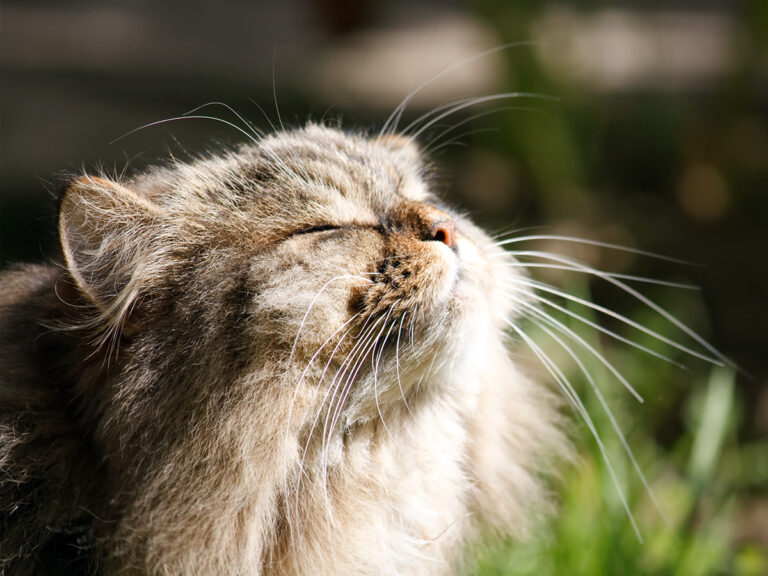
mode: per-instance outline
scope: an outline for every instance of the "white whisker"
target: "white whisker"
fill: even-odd
[[[530,256],[535,256],[574,266],[583,270],[590,272],[596,276],[602,278],[621,289],[653,310],[686,334],[704,348],[721,362],[730,366],[734,366],[732,362],[722,355],[715,347],[710,344],[702,337],[666,310],[624,282],[609,276],[576,260],[545,252],[531,251],[524,251],[519,254]],[[722,365],[716,361],[712,364]]]
[[[462,59],[447,67],[423,82],[409,93],[393,111],[382,126],[378,136],[378,141],[386,134],[395,132],[398,124],[403,112],[411,100],[423,89],[456,69],[467,65],[473,62],[505,50],[521,46],[534,46],[538,43],[529,41],[510,43],[495,47],[467,58]]]
[[[281,130],[285,131],[285,127],[282,120],[278,104],[276,85],[275,72],[276,46],[273,48],[272,69],[272,89],[275,109],[281,129]]]
[[[613,483],[623,507],[629,519],[638,540],[642,543],[643,539],[630,508],[606,449],[592,419],[572,385],[557,366],[525,332],[512,322],[505,319],[507,323],[525,342],[556,381],[577,410],[593,436],[611,477]]]
[[[434,148],[432,148],[437,142],[453,131],[462,126],[480,118],[494,114],[507,111],[527,111],[539,113],[544,113],[540,110],[535,108],[522,106],[505,106],[495,108],[491,110],[486,110],[472,115],[462,120],[451,125],[437,136],[433,138],[426,144],[422,148],[424,154],[432,154],[437,150],[441,148],[443,144]],[[462,137],[475,132],[470,132],[462,135]],[[447,142],[451,142],[455,140],[454,138]]]
[[[698,286],[687,284],[634,275],[618,273],[595,269],[602,274],[614,278],[674,288],[689,290],[701,290]],[[593,273],[573,266],[546,264],[535,262],[516,261],[514,262],[505,262],[502,266],[510,268],[539,269],[561,270],[589,274]],[[507,256],[507,254],[499,254],[495,256]],[[512,254],[518,255],[513,252]]]
[[[308,435],[308,439],[304,449],[300,463],[296,491],[296,514],[298,514],[298,502],[300,495],[301,478],[306,474],[304,469],[305,459],[314,428],[316,425],[320,415],[320,411],[318,411]],[[328,342],[346,326],[359,316],[359,313],[351,318],[328,338],[312,358],[308,364],[297,386],[297,391],[303,381],[305,375],[310,366]],[[346,337],[353,328],[349,328],[343,334],[334,348],[328,360],[318,381],[318,385],[323,381],[328,368],[332,362],[335,355]],[[286,451],[284,467],[284,490],[286,495],[289,493],[288,488],[288,476],[287,453]],[[286,439],[289,435],[290,415],[286,433]],[[294,536],[291,532],[291,545],[294,546]],[[313,394],[313,401],[317,393],[317,388]],[[295,399],[295,394],[293,400],[291,407],[291,413]]]
[[[413,416],[402,387],[402,383],[400,373],[400,358],[399,354],[401,334],[404,321],[408,311],[406,309],[406,312],[402,314],[398,330],[395,351],[395,364],[397,381],[399,390],[404,404],[409,414]]]
[[[656,259],[689,266],[697,266],[697,264],[683,260],[671,257],[648,251],[641,250],[628,247],[617,244],[599,241],[568,236],[540,234],[538,235],[531,235],[512,238],[495,242],[492,246],[505,246],[521,242],[540,240],[550,240],[596,246],[639,255],[645,256]]]
[[[332,432],[335,428],[341,409],[346,398],[345,392],[352,376],[360,366],[369,350],[372,343],[375,339],[373,335],[379,324],[384,321],[384,317],[380,316],[362,335],[358,336],[358,341],[335,376],[333,382],[331,383],[334,388],[334,392],[329,402],[329,410],[333,406],[336,399],[336,394],[340,392],[339,397],[333,410],[334,415],[330,422],[327,417],[324,425],[323,434],[323,450],[325,450],[326,442],[330,441]]]
[[[374,397],[378,413],[388,437],[391,436],[381,411],[378,394],[378,374],[380,365],[381,357],[383,353],[388,339],[396,324],[397,323],[393,323],[384,337],[379,349],[378,355],[375,351],[377,343],[374,344],[373,352],[371,362],[372,360],[374,388]],[[399,299],[391,305],[387,314],[384,325],[386,326],[386,324],[394,308],[401,300]],[[374,364],[374,356],[376,356]]]
[[[415,139],[427,129],[439,121],[463,109],[487,102],[505,99],[528,98],[552,101],[556,101],[559,99],[540,94],[524,92],[510,92],[508,93],[501,93],[482,97],[460,100],[456,102],[445,111],[430,119],[422,125],[412,134],[407,133],[417,125],[414,121],[403,130],[403,134],[408,134],[410,138]]]
[[[344,275],[335,276],[326,282],[314,296],[302,319],[289,355],[287,365],[290,365],[295,352],[296,347],[303,328],[310,313],[313,307],[322,293],[334,282],[341,279],[361,279],[370,283],[370,279],[357,275],[344,274]]]
[[[598,324],[547,299],[536,294],[530,294],[529,296],[546,305],[552,307],[565,314],[615,339],[655,357],[665,361],[681,369],[686,369],[683,365],[664,355],[650,349],[630,339],[624,337]]]
[[[434,156],[440,150],[453,144],[466,146],[467,144],[461,141],[468,136],[482,133],[499,132],[501,130],[494,128],[480,128],[478,129],[470,130],[462,133],[441,143],[428,151],[424,150],[424,154],[429,154]]]
[[[255,127],[243,116],[232,107],[224,102],[216,101],[212,101],[201,105],[181,115],[187,117],[192,115],[204,108],[212,106],[219,106],[223,107],[240,120],[241,122],[256,138],[263,139],[263,137]]]
[[[332,382],[325,394],[321,407],[318,411],[313,421],[312,426],[307,434],[307,438],[303,450],[299,468],[299,473],[295,490],[295,513],[298,514],[299,501],[302,478],[306,475],[308,480],[311,480],[304,470],[307,455],[313,438],[313,434],[322,413],[322,406],[324,406],[330,392],[334,387]],[[337,345],[328,361],[323,372],[323,378],[333,358],[333,357],[344,339],[342,338]],[[354,347],[353,350],[344,360],[340,369],[347,363],[354,352]],[[323,446],[321,452],[325,454],[325,436],[323,436]],[[320,478],[325,488],[325,476],[323,473]],[[352,328],[345,333],[344,337],[352,330]]]
[[[272,130],[272,132],[278,132],[276,127],[264,109],[257,101],[252,98],[247,98],[251,103],[255,105],[262,114]]]
[[[607,416],[618,438],[634,469],[651,500],[665,522],[670,525],[641,467],[637,461],[636,457],[619,425],[602,392],[591,374],[579,357],[567,343],[545,326],[539,324],[538,327],[544,331],[565,350],[578,366],[581,372],[585,377]]]
[[[147,128],[181,120],[194,119],[202,119],[215,121],[226,125],[236,130],[245,136],[255,144],[259,145],[259,141],[251,134],[236,124],[220,118],[206,115],[183,115],[179,116],[160,120],[145,124],[127,132],[109,142],[110,146],[123,139],[137,132]]]
[[[519,303],[533,314],[558,327],[571,338],[587,350],[605,366],[640,403],[644,403],[644,399],[611,362],[606,359],[601,353],[574,331],[550,315],[540,310],[536,307],[520,299]]]
[[[331,424],[329,432],[329,438],[336,426],[341,415],[341,411],[356,380],[363,363],[365,357],[368,353],[373,351],[381,336],[386,328],[386,324],[389,314],[386,318],[382,317],[384,321],[381,328],[375,337],[361,355],[361,360],[348,377],[338,403],[339,407],[337,414]],[[378,399],[376,399],[377,405],[378,408]]]
[[[721,366],[723,363],[716,359],[691,349],[690,348],[664,336],[657,332],[642,325],[619,313],[590,301],[573,295],[545,283],[529,279],[524,280],[516,278],[515,282],[526,285],[537,290],[553,294],[570,301],[574,302],[611,317],[648,335],[659,341],[697,358],[712,364]]]

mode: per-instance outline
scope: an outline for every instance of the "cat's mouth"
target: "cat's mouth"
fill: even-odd
[[[396,318],[406,315],[417,316],[423,321],[449,302],[460,279],[459,257],[455,249],[443,243],[430,243],[426,246],[418,246],[419,250],[393,252],[380,260],[375,272],[370,277],[370,284],[362,289],[353,290],[350,305],[353,310],[368,318],[386,315]]]

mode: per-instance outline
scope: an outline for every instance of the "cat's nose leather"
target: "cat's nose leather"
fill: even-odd
[[[453,250],[456,250],[456,226],[454,221],[449,214],[433,206],[427,205],[421,205],[418,213],[424,228],[422,228],[425,240],[441,242]]]
[[[431,205],[419,202],[406,202],[401,204],[398,214],[398,221],[402,223],[402,231],[408,231],[416,235],[420,240],[441,242],[453,250],[456,250],[456,223],[449,213]]]
[[[455,223],[449,219],[445,219],[434,223],[433,222],[431,234],[431,240],[440,241],[453,250],[456,250]]]

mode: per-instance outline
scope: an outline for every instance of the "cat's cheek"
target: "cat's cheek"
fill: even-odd
[[[474,288],[474,292],[467,298],[482,302],[486,315],[490,315],[490,324],[498,328],[506,329],[506,320],[518,316],[520,306],[509,295],[512,286],[521,286],[522,279],[512,257],[501,249],[493,246],[492,240],[482,233],[466,236],[457,235],[457,247],[461,262],[462,274]],[[521,296],[527,292],[522,290]]]
[[[505,314],[505,307],[500,305],[491,267],[486,256],[478,247],[474,240],[459,233],[456,241],[457,245],[458,277],[448,310],[449,322],[454,325],[452,333],[460,335],[456,340],[458,348],[457,353],[479,358],[483,357],[482,350],[488,334],[496,331],[500,313]],[[479,346],[476,353],[472,351]]]

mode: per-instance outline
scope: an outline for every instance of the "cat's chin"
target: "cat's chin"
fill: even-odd
[[[404,425],[424,406],[430,406],[437,398],[462,398],[461,404],[472,405],[470,398],[477,394],[479,383],[477,377],[487,362],[489,350],[498,348],[497,343],[489,340],[502,337],[488,319],[473,317],[467,309],[464,313],[456,314],[442,324],[442,328],[433,327],[425,334],[416,334],[416,342],[413,346],[408,335],[387,345],[379,357],[369,362],[367,372],[360,374],[345,414],[346,428],[374,420],[382,420],[386,426],[398,421]],[[460,296],[462,280],[458,278],[451,301]]]
[[[404,323],[401,331],[398,324],[389,340],[375,358],[371,359],[358,376],[358,381],[350,397],[346,417],[347,423],[360,423],[380,419],[386,423],[398,413],[407,421],[410,412],[418,410],[421,404],[427,405],[437,397],[472,395],[474,388],[478,385],[476,376],[487,362],[488,350],[497,348],[498,342],[491,342],[492,338],[502,339],[502,332],[495,328],[489,297],[473,279],[454,265],[450,276],[441,279],[441,286],[435,290],[436,297],[429,309],[422,309],[420,321],[412,327]],[[455,254],[445,254],[458,263]]]

